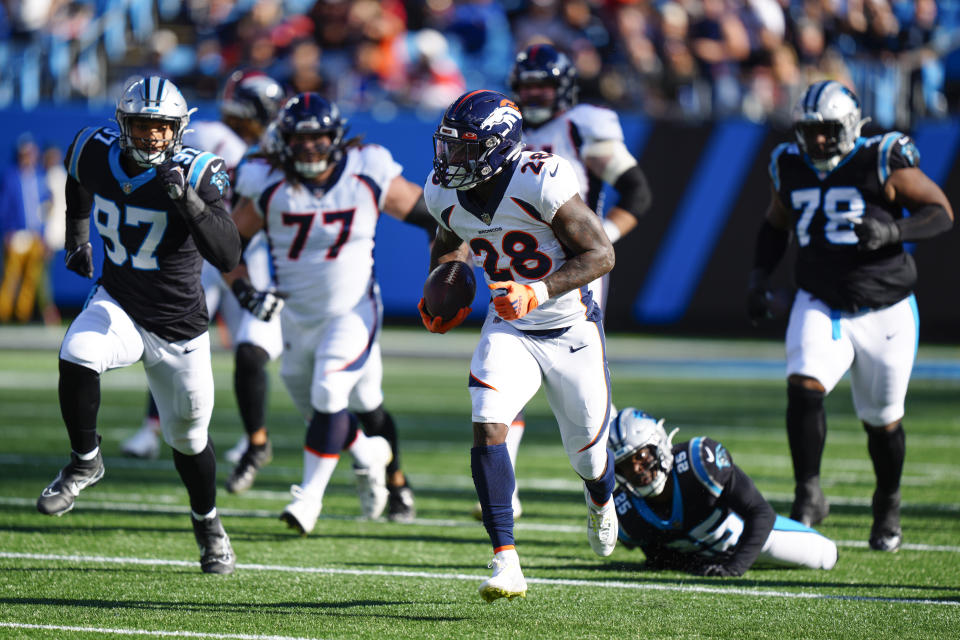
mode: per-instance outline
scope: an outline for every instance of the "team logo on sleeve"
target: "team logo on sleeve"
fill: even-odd
[[[729,456],[722,444],[718,444],[715,451],[716,459],[716,466],[719,470],[725,467],[731,466],[731,464]]]

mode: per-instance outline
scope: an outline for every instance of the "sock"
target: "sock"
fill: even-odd
[[[614,462],[612,450],[606,448],[607,458],[606,466],[603,473],[599,479],[595,480],[584,480],[585,484],[595,505],[602,506],[606,504],[610,499],[615,486],[615,475]]]
[[[372,447],[371,449],[372,438],[368,436],[361,430],[357,428],[355,439],[349,445],[347,449],[354,459],[355,466],[363,468],[371,467],[377,461],[372,455]]]
[[[905,456],[905,433],[901,421],[893,431],[888,431],[882,428],[875,428],[864,426],[868,436],[868,450],[873,463],[878,491],[888,495],[896,492],[899,488]]]
[[[60,373],[58,389],[61,412],[69,437],[72,450],[79,455],[93,452],[98,446],[96,427],[97,416],[100,404],[100,375],[91,369],[62,359],[58,361]]]
[[[799,385],[788,384],[788,402],[786,420],[788,439],[793,462],[795,482],[799,485],[807,480],[820,474],[820,466],[826,438],[826,418],[823,405],[825,393],[808,389]]]
[[[185,454],[175,449],[173,451],[174,464],[189,495],[191,510],[196,514],[208,514],[215,508],[216,492],[216,460],[212,443],[209,439],[203,451],[195,455]]]
[[[513,528],[513,516],[511,500],[515,485],[515,479],[505,444],[473,447],[471,451],[471,468],[475,486],[482,508],[482,520],[495,550],[514,545]]]
[[[238,408],[245,431],[249,435],[253,433],[265,425],[268,382],[266,366],[269,361],[269,355],[265,350],[250,343],[242,343],[236,348],[234,378],[234,387]]]
[[[382,435],[390,444],[393,458],[386,468],[387,476],[391,476],[400,469],[397,431],[393,417],[381,406],[372,411],[365,413],[356,413],[366,435],[371,436]]]
[[[318,454],[305,447],[304,454],[303,479],[301,485],[303,492],[322,502],[325,491],[339,460],[339,454]]]

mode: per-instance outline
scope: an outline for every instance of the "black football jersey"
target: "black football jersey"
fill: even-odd
[[[68,173],[93,197],[92,216],[104,244],[103,270],[99,282],[135,321],[144,328],[170,341],[190,339],[207,331],[208,315],[200,277],[202,258],[187,223],[167,194],[153,167],[136,176],[128,176],[121,163],[120,133],[113,129],[91,127],[79,132],[66,153],[65,164]],[[232,226],[221,199],[229,183],[223,159],[211,153],[185,147],[173,159],[183,167],[188,181],[216,216],[224,216]]]
[[[629,547],[640,547],[649,558],[658,555],[664,550],[678,554],[707,558],[729,552],[737,543],[744,528],[743,519],[729,507],[718,503],[718,499],[731,481],[734,471],[732,458],[722,444],[705,437],[699,437],[673,446],[674,461],[672,470],[673,486],[672,504],[668,513],[657,514],[646,501],[619,484],[613,495],[619,521],[621,541]]]
[[[902,207],[888,200],[882,190],[893,170],[919,165],[919,153],[909,137],[898,131],[869,138],[857,138],[854,149],[830,172],[821,172],[812,165],[795,143],[782,143],[772,152],[769,170],[771,180],[781,202],[793,215],[793,228],[799,247],[796,268],[796,284],[835,310],[854,311],[887,306],[909,296],[916,280],[916,267],[913,259],[899,243],[871,251],[859,251],[852,222],[867,217],[889,222],[904,216]]]

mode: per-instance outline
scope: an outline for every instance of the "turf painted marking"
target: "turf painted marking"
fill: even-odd
[[[113,629],[97,627],[88,627],[53,625],[44,625],[24,623],[0,622],[0,627],[20,629],[52,630],[100,634],[137,635],[142,636],[188,638],[205,638],[231,640],[317,640],[311,638],[271,635],[227,634],[194,632],[178,630],[173,631],[127,629]]]
[[[663,584],[649,581],[627,582],[623,581],[529,578],[526,582],[550,586],[567,586],[611,589],[650,590],[670,592],[744,595],[758,597],[773,597],[799,599],[853,601],[945,606],[960,606],[960,600],[934,600],[919,598],[904,598],[836,595],[811,592],[792,592],[740,587],[716,587],[701,585]],[[358,569],[347,569],[328,567],[303,567],[237,563],[237,569],[252,571],[337,575],[390,577],[464,581],[479,581],[486,577],[470,574]],[[197,566],[196,562],[160,559],[68,555],[38,554],[0,551],[0,558],[76,563],[112,564],[150,566]],[[242,636],[212,636],[197,636],[233,638]]]

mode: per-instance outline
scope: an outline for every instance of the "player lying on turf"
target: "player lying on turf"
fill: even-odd
[[[707,576],[740,576],[756,563],[831,570],[837,559],[837,545],[815,530],[775,513],[746,473],[733,463],[731,456],[722,444],[707,437],[699,437],[675,445],[671,442],[677,428],[667,435],[662,422],[632,407],[621,411],[610,425],[609,447],[613,450],[618,485],[614,497],[619,523],[619,540],[628,548],[640,547],[646,555],[646,567],[652,569],[676,569]]]

